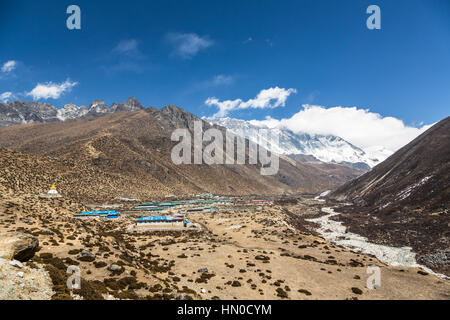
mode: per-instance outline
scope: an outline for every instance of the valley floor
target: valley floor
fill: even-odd
[[[40,249],[30,261],[23,263],[21,279],[32,279],[35,270],[45,269],[48,273],[47,286],[53,293],[52,299],[355,299],[450,299],[450,282],[426,273],[417,268],[389,266],[370,256],[354,252],[326,241],[315,234],[315,225],[304,220],[323,215],[320,202],[300,198],[297,203],[279,202],[269,205],[220,205],[214,214],[191,214],[188,219],[201,226],[201,230],[180,232],[133,232],[129,230],[136,217],[125,213],[116,221],[86,220],[73,219],[72,214],[83,210],[84,206],[67,200],[39,200],[35,195],[21,195],[3,194],[0,200],[0,234],[15,231],[31,233],[39,239]],[[66,270],[71,265],[79,266],[82,279],[80,290],[68,290],[66,285],[67,275]],[[366,288],[367,268],[371,265],[379,266],[381,273],[381,289],[370,289]],[[25,297],[5,293],[4,286],[0,286],[0,298],[20,299]],[[18,285],[25,282],[18,279]]]

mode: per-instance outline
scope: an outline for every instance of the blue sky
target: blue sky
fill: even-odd
[[[302,104],[353,107],[400,119],[410,126],[433,123],[449,115],[450,103],[450,4],[449,0],[344,1],[340,0],[290,1],[249,0],[205,1],[201,0],[127,1],[39,1],[1,0],[0,5],[0,64],[15,60],[14,69],[0,74],[0,93],[11,92],[16,99],[33,100],[33,95],[27,95],[39,84],[66,85],[62,91],[54,93],[55,99],[37,99],[60,107],[68,102],[86,106],[95,99],[104,99],[107,104],[126,100],[130,96],[134,96],[146,106],[177,105],[200,116],[211,116],[219,110],[213,105],[207,106],[204,101],[215,96],[219,102],[240,99],[245,102],[256,97],[262,90],[273,88],[294,89],[280,106],[273,108],[245,108],[227,113],[231,117],[262,120],[269,116],[276,119],[289,118],[300,111]],[[81,30],[67,30],[66,25],[66,7],[76,3],[81,9]],[[381,30],[369,30],[366,26],[366,7],[376,3],[381,9]]]

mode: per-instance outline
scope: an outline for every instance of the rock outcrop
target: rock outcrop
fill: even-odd
[[[39,246],[39,242],[37,238],[31,235],[19,232],[15,232],[9,233],[0,234],[0,257],[9,260],[17,260],[21,262],[27,261],[33,257]]]

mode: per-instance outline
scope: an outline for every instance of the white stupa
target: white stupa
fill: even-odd
[[[59,194],[56,189],[55,185],[52,185],[49,191],[48,190],[48,194],[56,195]]]
[[[52,185],[49,191],[47,193],[43,194],[42,192],[39,196],[41,198],[58,198],[62,197],[58,192],[56,189],[55,185]]]

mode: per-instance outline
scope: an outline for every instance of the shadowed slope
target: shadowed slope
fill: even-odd
[[[340,209],[346,213],[342,217],[350,227],[351,231],[364,235],[377,242],[399,246],[404,245],[413,247],[415,252],[419,252],[419,262],[426,264],[436,270],[449,274],[450,258],[450,250],[448,250],[450,239],[449,209],[450,205],[450,116],[438,123],[369,172],[358,178],[344,185],[328,197],[340,201],[352,202],[353,206]]]

